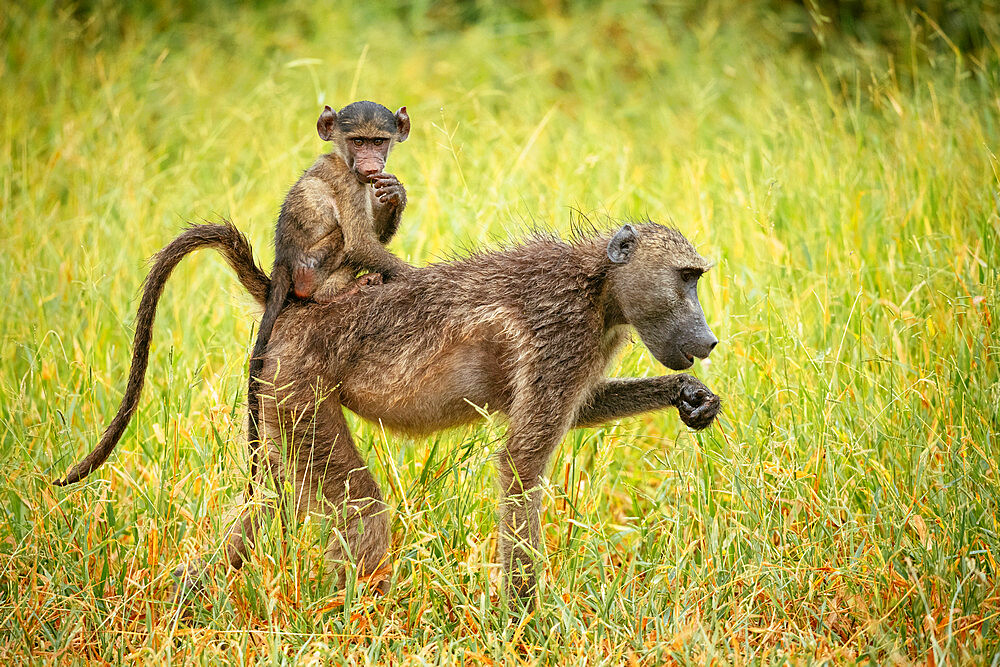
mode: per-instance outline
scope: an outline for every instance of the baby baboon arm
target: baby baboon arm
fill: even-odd
[[[413,267],[392,254],[381,245],[375,233],[370,227],[366,229],[352,229],[352,225],[344,225],[344,231],[345,239],[344,262],[357,270],[378,272],[388,279],[409,272]]]
[[[383,245],[388,244],[397,231],[407,201],[405,189],[396,176],[383,172],[372,177],[374,201],[373,205],[374,227],[379,236],[379,242]]]
[[[617,419],[673,406],[677,408],[681,418],[687,426],[699,430],[711,425],[721,406],[720,399],[699,380],[687,374],[673,374],[650,378],[607,379],[598,385],[578,413],[574,428],[596,426]]]

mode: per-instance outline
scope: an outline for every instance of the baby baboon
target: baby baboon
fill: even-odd
[[[533,599],[535,588],[534,555],[540,543],[540,480],[558,443],[568,430],[674,405],[687,426],[706,428],[719,412],[720,399],[695,378],[685,373],[648,378],[607,379],[603,374],[633,327],[658,361],[675,370],[690,368],[695,357],[706,358],[718,342],[707,326],[696,293],[698,277],[710,267],[679,232],[650,222],[567,241],[539,236],[521,245],[413,270],[407,279],[356,293],[334,305],[292,301],[282,312],[264,359],[264,374],[276,377],[274,396],[262,397],[269,470],[280,488],[293,487],[295,511],[324,511],[334,519],[341,536],[327,546],[333,560],[354,559],[362,575],[385,567],[389,543],[388,518],[380,490],[354,445],[341,406],[399,433],[422,434],[480,419],[479,405],[507,416],[508,438],[495,457],[501,488],[498,553],[513,597]],[[267,278],[252,262],[246,239],[230,225],[192,227],[160,252],[148,279],[141,309],[158,296],[169,269],[186,253],[198,247],[214,247],[225,255],[243,284],[258,301],[267,291]],[[262,511],[247,509],[228,539],[227,552],[233,567],[242,565]],[[69,473],[76,480],[105,459],[111,448],[91,455]],[[146,350],[136,349],[130,380],[145,371]],[[148,346],[148,337],[138,338],[137,345]]]
[[[347,105],[337,113],[327,105],[317,121],[317,130],[322,140],[334,142],[332,152],[319,157],[291,188],[282,205],[275,231],[275,255],[270,287],[249,367],[248,410],[249,414],[248,439],[251,450],[251,491],[259,437],[259,394],[261,363],[274,323],[292,290],[297,297],[327,302],[352,282],[358,271],[374,272],[364,281],[371,283],[391,278],[412,268],[383,248],[396,232],[406,201],[405,189],[395,176],[383,172],[393,144],[407,140],[411,122],[404,106],[394,114],[388,108],[367,100]]]

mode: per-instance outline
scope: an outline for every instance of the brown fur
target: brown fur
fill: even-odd
[[[259,444],[258,392],[260,388],[262,359],[278,315],[291,295],[329,303],[353,282],[357,271],[369,271],[380,275],[377,280],[367,279],[368,285],[409,271],[410,266],[383,248],[394,235],[406,204],[405,190],[396,177],[382,172],[394,142],[407,139],[410,121],[404,107],[394,115],[384,106],[365,101],[350,104],[337,113],[327,106],[318,119],[317,129],[322,139],[333,142],[333,151],[319,158],[292,187],[284,200],[275,230],[275,257],[270,288],[249,365],[248,408],[249,416],[248,439],[251,450],[251,493],[257,465],[256,451]]]
[[[655,355],[674,368],[688,367],[693,356],[706,357],[717,341],[707,329],[695,291],[697,276],[709,267],[678,231],[647,223],[609,234],[581,237],[570,244],[554,238],[537,238],[513,247],[414,270],[404,279],[361,292],[335,304],[291,303],[282,313],[264,358],[264,376],[276,378],[273,389],[261,398],[268,467],[280,490],[292,483],[294,511],[320,511],[334,518],[341,538],[329,542],[330,558],[354,560],[363,575],[385,567],[389,542],[388,520],[381,492],[354,446],[341,407],[393,430],[417,435],[481,419],[472,404],[506,415],[509,424],[507,441],[495,456],[501,491],[498,557],[509,577],[509,591],[517,598],[535,595],[534,555],[539,545],[539,481],[557,444],[570,428],[593,425],[632,414],[675,406],[688,426],[708,427],[719,410],[719,398],[686,373],[649,378],[607,379],[603,374],[633,326]],[[248,508],[227,543],[231,565],[242,565],[262,514]],[[240,280],[258,298],[263,291],[261,271],[243,267]],[[247,253],[229,253],[231,264]]]

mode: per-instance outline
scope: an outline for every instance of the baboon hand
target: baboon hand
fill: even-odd
[[[405,189],[396,176],[385,172],[381,172],[371,177],[371,181],[373,185],[376,198],[382,204],[398,208],[406,204],[406,194]]]
[[[312,296],[316,289],[316,269],[318,265],[318,261],[315,257],[307,256],[296,263],[292,271],[292,278],[295,295],[300,298],[308,298]]]
[[[688,427],[698,430],[704,429],[710,425],[718,413],[722,403],[719,398],[701,382],[692,376],[687,376],[687,380],[681,389],[676,407],[682,420]]]

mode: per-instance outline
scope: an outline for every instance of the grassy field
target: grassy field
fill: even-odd
[[[984,11],[984,38],[970,45],[951,38],[933,17],[885,3],[891,39],[859,42],[791,5],[709,1],[690,8],[629,3],[569,11],[550,4],[508,14],[414,5],[322,10],[300,1],[248,8],[171,5],[161,13],[15,6],[0,8],[0,281],[8,290],[0,310],[0,662],[345,663],[749,664],[794,661],[956,664],[1000,661],[1000,335],[1000,181],[1000,29]],[[408,188],[410,204],[392,250],[418,264],[523,235],[537,227],[567,233],[579,213],[602,225],[637,216],[675,225],[718,265],[702,280],[701,301],[721,345],[692,371],[725,399],[724,415],[713,428],[695,435],[670,411],[571,434],[561,445],[546,483],[541,605],[520,623],[501,610],[493,564],[495,490],[489,459],[505,429],[499,421],[419,440],[400,439],[351,418],[361,448],[393,507],[393,589],[381,599],[333,587],[316,566],[320,551],[309,525],[271,531],[242,572],[214,569],[206,591],[185,612],[170,603],[171,569],[204,548],[219,549],[226,518],[245,481],[244,372],[258,311],[216,254],[200,253],[178,268],[161,301],[148,380],[137,416],[111,461],[82,485],[60,490],[47,483],[92,446],[118,406],[130,358],[132,326],[146,259],[191,221],[232,217],[269,267],[274,216],[288,186],[323,148],[313,128],[318,110],[362,98],[408,107],[415,127],[389,164]],[[666,372],[636,343],[611,371],[617,376]]]

